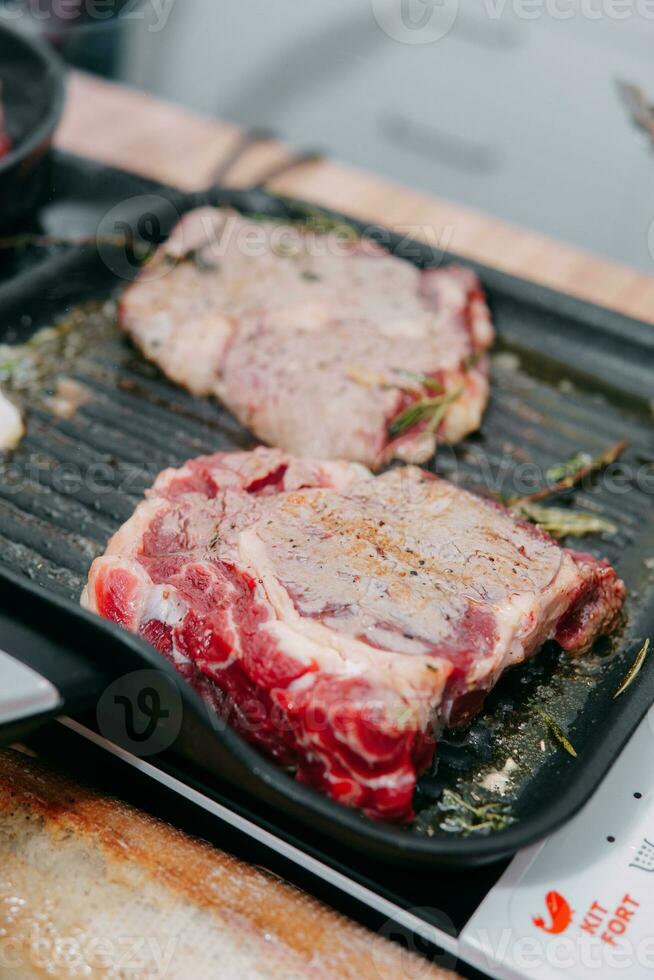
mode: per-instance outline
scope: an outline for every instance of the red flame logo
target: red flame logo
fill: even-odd
[[[551,891],[546,895],[545,902],[551,918],[551,923],[547,925],[543,917],[534,917],[532,920],[534,925],[538,928],[550,934],[558,934],[564,932],[572,920],[572,910],[566,900],[557,891]]]

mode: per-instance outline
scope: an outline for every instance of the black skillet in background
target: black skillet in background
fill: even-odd
[[[22,33],[0,21],[0,80],[2,84],[1,95],[5,119],[5,126],[12,143],[9,153],[0,158],[0,235],[14,229],[26,220],[47,194],[50,182],[51,166],[50,150],[54,133],[62,112],[65,98],[64,69],[58,57],[40,40]]]

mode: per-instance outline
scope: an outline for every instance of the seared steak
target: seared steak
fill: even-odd
[[[297,459],[279,450],[262,449],[200,458],[160,475],[145,500],[92,565],[83,604],[152,642],[250,740],[283,764],[295,768],[298,778],[377,818],[409,820],[416,777],[431,762],[437,728],[469,719],[505,668],[521,661],[553,637],[571,654],[584,653],[598,635],[612,628],[626,589],[607,562],[566,550],[541,531],[516,519],[509,511],[412,466],[375,476],[358,464]]]
[[[198,395],[215,395],[263,441],[304,457],[353,459],[375,467],[393,457],[420,463],[432,455],[438,438],[454,443],[478,427],[488,398],[488,363],[485,353],[494,338],[489,314],[476,276],[471,270],[455,267],[422,271],[368,240],[244,218],[232,211],[205,208],[187,215],[121,302],[121,323],[147,357],[155,362],[171,379]],[[405,411],[420,402],[417,412]]]

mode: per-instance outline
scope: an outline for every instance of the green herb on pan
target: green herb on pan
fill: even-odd
[[[397,416],[389,425],[388,432],[391,437],[397,437],[420,423],[427,421],[427,425],[425,431],[431,434],[435,432],[442,420],[449,405],[461,396],[463,388],[459,387],[451,392],[438,396],[421,399],[412,403]]]
[[[16,369],[21,365],[21,361],[18,357],[14,359],[7,359],[0,362],[0,379],[5,380],[15,373]]]
[[[574,476],[581,470],[587,467],[592,461],[592,457],[586,453],[580,452],[575,455],[565,462],[551,466],[546,470],[545,474],[546,480],[550,483],[557,482],[565,478]]]
[[[586,462],[547,486],[528,495],[510,499],[507,505],[514,507],[525,504],[529,504],[538,502],[560,492],[571,489],[579,483],[586,477],[603,469],[618,459],[628,446],[627,441],[620,441],[610,447],[597,457]],[[577,454],[577,461],[581,454]],[[569,464],[560,464],[564,466]]]
[[[577,752],[555,719],[541,708],[536,707],[536,711],[545,723],[554,738],[564,749],[567,753],[573,757],[577,758]]]
[[[572,509],[543,506],[532,503],[525,502],[520,504],[514,504],[511,508],[517,516],[522,517],[546,531],[557,539],[569,536],[580,537],[591,534],[614,534],[618,531],[616,525],[604,518],[587,512],[571,510]]]
[[[301,273],[301,278],[306,281],[313,282],[320,281],[320,276],[310,270],[303,270]]]
[[[489,831],[495,832],[503,829],[514,822],[509,805],[498,801],[474,804],[464,800],[461,796],[449,789],[445,789],[437,807],[448,816],[440,824],[441,829],[447,832],[468,834]]]
[[[632,666],[623,680],[615,692],[612,698],[616,699],[624,693],[632,683],[640,671],[643,665],[648,653],[650,645],[650,641],[648,637],[643,644],[636,657]]]

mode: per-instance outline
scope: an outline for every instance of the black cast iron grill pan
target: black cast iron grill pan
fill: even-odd
[[[49,701],[15,704],[2,732],[6,741],[55,715],[88,711],[101,732],[135,753],[174,755],[176,769],[199,781],[211,796],[226,781],[245,793],[255,812],[264,805],[358,853],[404,865],[462,867],[500,859],[551,831],[574,814],[594,790],[654,698],[654,669],[647,660],[637,679],[618,700],[613,695],[654,621],[654,589],[649,560],[654,554],[654,447],[649,402],[654,386],[654,331],[648,326],[491,270],[476,267],[487,290],[500,339],[491,404],[480,435],[438,455],[435,470],[472,488],[506,490],[521,459],[546,467],[582,450],[595,455],[612,442],[627,438],[629,449],[610,477],[576,491],[577,506],[597,511],[618,525],[616,536],[566,542],[608,556],[630,587],[626,624],[621,634],[579,667],[548,648],[528,665],[509,672],[490,696],[487,710],[466,734],[446,733],[439,745],[439,768],[421,779],[417,793],[418,819],[410,829],[375,823],[296,783],[221,723],[152,648],[118,628],[83,612],[77,602],[91,560],[130,513],[157,472],[197,454],[252,445],[251,437],[214,400],[195,399],[169,383],[135,351],[117,329],[94,330],[95,308],[87,313],[89,341],[61,364],[62,372],[82,383],[93,396],[68,420],[53,416],[37,398],[27,415],[27,433],[19,449],[0,469],[0,648],[53,684]],[[186,195],[135,176],[66,156],[57,156],[52,200],[39,216],[43,232],[58,235],[106,233],[108,220],[130,230],[133,245],[164,236],[178,215],[207,199],[205,195]],[[9,255],[0,292],[1,339],[19,340],[92,297],[107,299],[138,269],[130,250],[87,245]],[[439,804],[444,785],[464,795],[475,792],[483,773],[502,766],[509,754],[520,764],[507,827],[490,834],[444,832]],[[215,190],[212,201],[282,218],[304,214],[303,208],[258,191]],[[429,264],[453,258],[378,228],[371,232],[411,261]],[[577,752],[575,759],[555,745],[532,707],[540,704],[563,725]],[[146,721],[155,720],[144,747],[125,706],[131,699]]]

